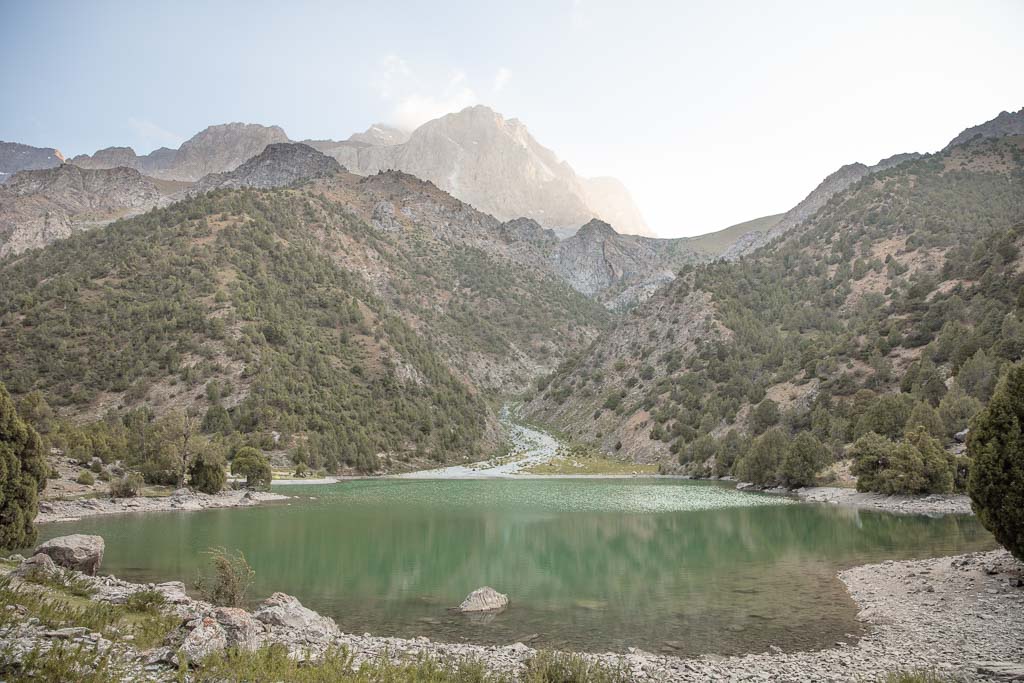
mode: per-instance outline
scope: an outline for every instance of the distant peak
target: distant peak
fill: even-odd
[[[581,237],[606,237],[618,235],[618,234],[611,225],[599,219],[594,218],[590,221],[580,228],[576,234]]]

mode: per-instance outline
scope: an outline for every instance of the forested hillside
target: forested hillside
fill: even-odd
[[[376,469],[382,456],[399,468],[402,461],[453,460],[480,456],[499,443],[490,391],[518,373],[517,382],[529,381],[534,368],[552,367],[572,348],[590,340],[607,319],[607,312],[549,273],[524,268],[485,248],[496,235],[497,222],[439,192],[445,212],[418,180],[386,174],[369,179],[335,178],[301,189],[220,191],[188,200],[0,262],[4,287],[0,295],[0,378],[16,397],[39,396],[81,426],[100,419],[104,424],[142,408],[147,420],[176,412],[202,418],[205,432],[249,434],[259,442],[291,450],[316,466]],[[418,206],[385,226],[360,216],[368,205],[382,215],[385,198],[395,195]]]
[[[834,456],[869,431],[899,440],[907,428],[923,424],[939,443],[948,443],[989,398],[1001,366],[1024,352],[1024,137],[981,139],[871,174],[831,199],[810,221],[740,261],[684,267],[681,276],[552,375],[539,382],[529,409],[580,436],[643,461],[679,462],[690,472],[726,474],[750,448],[750,439],[766,432],[785,440],[807,431]]]

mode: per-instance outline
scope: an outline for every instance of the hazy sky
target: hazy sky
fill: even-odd
[[[19,2],[0,0],[0,139],[57,147],[70,156],[111,145],[132,145],[140,154],[160,145],[174,146],[209,124],[233,121],[280,124],[292,138],[341,138],[381,120],[408,126],[478,102],[525,122],[534,136],[585,175],[613,175],[625,181],[653,229],[663,236],[697,234],[790,208],[836,167],[855,160],[869,163],[901,151],[936,151],[962,129],[1024,105],[1024,0],[804,2],[592,2],[585,0],[530,2],[242,2]]]

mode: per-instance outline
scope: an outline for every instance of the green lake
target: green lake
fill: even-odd
[[[972,516],[904,516],[823,505],[799,504],[780,497],[738,492],[723,483],[649,479],[508,479],[504,480],[363,480],[336,484],[279,487],[293,500],[251,508],[105,516],[43,526],[41,539],[74,532],[101,534],[107,542],[102,571],[135,581],[193,580],[205,558],[200,551],[213,546],[242,549],[255,571],[254,601],[280,590],[298,596],[305,605],[334,617],[344,631],[451,641],[505,644],[527,639],[532,646],[619,652],[631,646],[680,654],[761,652],[773,645],[789,650],[825,647],[860,635],[855,606],[835,574],[840,568],[888,559],[918,558],[993,548],[995,542]],[[510,596],[511,608],[495,616],[471,618],[450,612],[471,590],[487,584]]]

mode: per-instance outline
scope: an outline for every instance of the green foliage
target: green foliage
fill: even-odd
[[[896,439],[903,435],[914,405],[913,399],[905,394],[886,394],[871,402],[859,419],[855,431],[855,436],[859,436],[872,432],[892,439]]]
[[[793,440],[782,459],[779,474],[780,478],[784,485],[793,488],[813,485],[818,471],[822,469],[828,462],[828,451],[814,435],[806,431],[798,434]]]
[[[235,454],[231,464],[231,471],[233,475],[246,477],[246,487],[266,491],[272,483],[272,471],[268,459],[259,451],[251,447],[243,447]]]
[[[983,409],[983,404],[978,399],[971,396],[961,389],[959,380],[956,380],[939,404],[938,413],[942,423],[945,436],[950,438],[967,428],[971,419]]]
[[[189,467],[190,487],[206,494],[215,494],[222,490],[226,482],[226,460],[221,449],[211,446],[207,446],[193,458]]]
[[[854,461],[851,471],[857,478],[857,490],[891,494],[950,493],[953,489],[955,468],[953,459],[942,448],[938,441],[930,436],[923,427],[918,427],[907,433],[906,440],[895,443],[871,431],[857,440],[852,450]]]
[[[76,479],[76,482],[82,485],[91,486],[95,484],[95,477],[91,472],[86,470],[80,473]]]
[[[0,382],[0,548],[13,549],[34,545],[36,533],[33,523],[38,510],[38,496],[46,482],[46,466],[44,458],[42,441],[38,433],[21,419],[5,386]]]
[[[124,475],[118,479],[110,482],[110,495],[114,498],[127,498],[136,497],[141,494],[143,483],[143,478],[139,473],[131,472]]]
[[[756,406],[751,415],[751,430],[755,435],[759,435],[769,428],[777,424],[781,417],[777,403],[771,399],[765,398]]]
[[[221,606],[236,607],[242,606],[255,575],[240,549],[232,553],[222,547],[215,547],[203,552],[210,557],[210,570],[207,574],[198,576],[196,586],[212,604]]]
[[[143,590],[131,594],[127,599],[125,605],[129,611],[152,614],[157,614],[166,602],[165,596],[160,592],[153,590]]]
[[[978,415],[972,423],[968,439],[968,453],[973,459],[968,486],[973,508],[984,526],[991,531],[998,541],[1020,559],[1024,559],[1024,361],[1012,365],[998,384],[987,408]]]
[[[914,406],[905,424],[905,431],[909,433],[919,427],[923,428],[931,436],[937,439],[947,439],[946,427],[937,410],[928,403],[923,401],[918,401]]]
[[[737,478],[761,486],[766,486],[778,483],[780,465],[786,457],[790,446],[790,441],[781,428],[773,427],[760,436],[753,440],[750,450],[736,464],[734,468]]]

